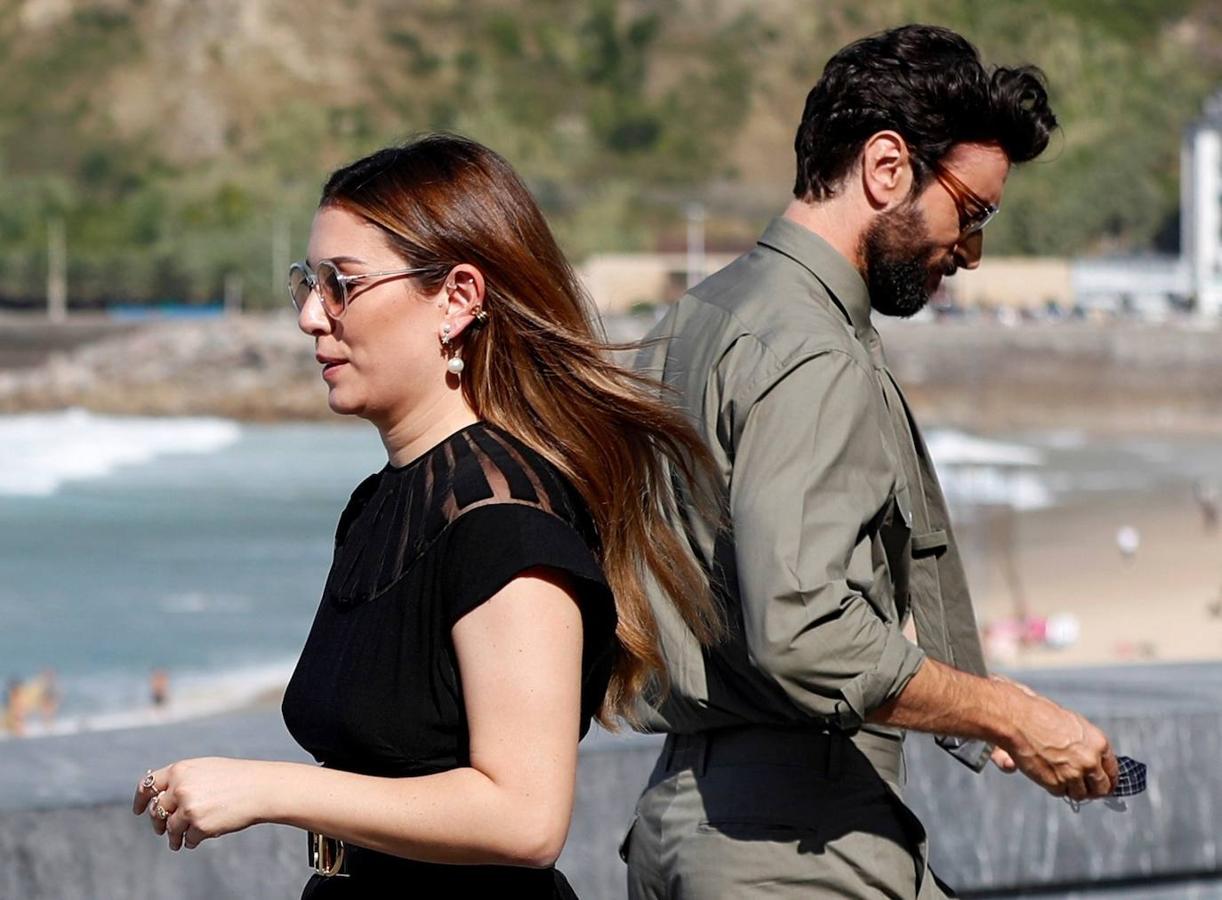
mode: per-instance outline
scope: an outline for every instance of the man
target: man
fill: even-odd
[[[675,388],[712,447],[728,514],[718,526],[694,513],[691,487],[676,483],[680,515],[730,619],[730,637],[707,653],[659,603],[656,611],[671,684],[645,716],[645,726],[669,734],[624,845],[631,898],[734,898],[760,896],[941,897],[943,888],[927,870],[925,831],[903,803],[903,728],[963,739],[941,742],[976,769],[991,759],[1006,771],[1017,769],[1054,794],[1081,800],[1108,794],[1117,769],[1105,736],[1082,717],[1009,681],[986,676],[965,579],[932,463],[902,395],[886,366],[871,314],[910,316],[922,308],[945,275],[980,264],[984,225],[996,213],[1010,168],[1040,155],[1056,125],[1038,69],[985,69],[971,44],[942,27],[906,26],[858,41],[835,54],[809,96],[798,132],[795,198],[751,251],[691,290],[658,325],[641,365]],[[901,632],[911,618],[919,647]]]

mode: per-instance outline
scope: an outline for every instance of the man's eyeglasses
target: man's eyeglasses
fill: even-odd
[[[944,167],[936,164],[932,167],[934,176],[951,197],[958,211],[960,223],[960,238],[963,239],[983,229],[999,211],[999,207],[986,201],[974,192],[960,179]]]
[[[290,299],[295,309],[300,313],[308,300],[311,292],[317,293],[328,316],[334,319],[342,318],[349,303],[348,284],[362,279],[400,277],[421,274],[430,270],[417,267],[366,273],[342,274],[333,262],[322,259],[312,273],[305,262],[295,262],[289,267],[288,288]]]

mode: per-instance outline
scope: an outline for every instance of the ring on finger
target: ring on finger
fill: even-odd
[[[145,790],[155,790],[155,781],[153,771],[154,770],[148,769],[141,783],[141,787]]]
[[[162,805],[160,801],[161,793],[159,793],[152,799],[152,812],[162,823],[168,819],[170,814]]]

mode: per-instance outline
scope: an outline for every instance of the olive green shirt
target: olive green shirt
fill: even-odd
[[[713,649],[703,650],[667,603],[655,603],[670,683],[669,695],[645,713],[647,728],[683,733],[730,725],[815,723],[849,730],[860,726],[869,712],[897,696],[928,655],[980,675],[984,668],[967,588],[933,467],[902,395],[886,367],[865,283],[849,262],[813,232],[787,219],[775,219],[752,250],[689,291],[656,326],[637,366],[670,385],[707,440],[720,471],[715,489],[726,505],[726,521],[715,527],[690,513],[690,492],[676,479],[678,514],[730,617],[730,638]],[[906,640],[900,628],[911,612],[922,646]]]

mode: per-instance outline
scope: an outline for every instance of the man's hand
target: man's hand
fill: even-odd
[[[1001,686],[1010,694],[1008,706],[1011,714],[1011,733],[998,743],[1014,767],[1055,796],[1065,796],[1077,801],[1101,797],[1110,793],[1118,773],[1116,761],[1106,736],[1096,727],[1078,713],[1068,710],[1020,685],[1001,682]],[[994,761],[1004,770],[1006,760],[994,753]]]
[[[1105,735],[1083,717],[1036,693],[1026,686],[1000,676],[982,678],[959,671],[927,658],[897,698],[867,714],[867,721],[921,731],[989,741],[997,746],[991,759],[1002,771],[1019,771],[1056,796],[1065,796],[1078,801],[1109,795],[1118,773],[1116,760]]]

